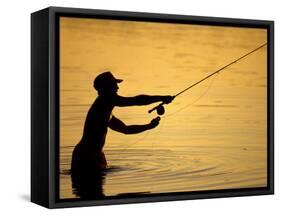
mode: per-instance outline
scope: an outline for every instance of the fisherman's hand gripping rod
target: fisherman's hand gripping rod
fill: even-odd
[[[237,62],[251,54],[258,50],[267,45],[267,43],[265,43],[251,51],[235,60],[226,65],[214,72],[205,77],[197,82],[186,88],[181,91],[175,95],[174,94],[173,99],[190,89],[195,86],[207,79],[218,73],[231,65]],[[169,104],[167,102],[163,102],[148,111],[148,113],[152,113],[155,109],[159,115],[163,115],[165,112],[163,105],[165,104]],[[171,100],[169,103],[172,102]]]

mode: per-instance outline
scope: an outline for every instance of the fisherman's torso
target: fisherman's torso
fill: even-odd
[[[81,142],[82,144],[92,146],[90,147],[94,150],[101,151],[104,144],[107,131],[108,123],[110,119],[111,113],[114,107],[113,99],[114,98],[110,97],[99,96],[93,104],[89,110],[86,118],[84,127],[83,136]]]

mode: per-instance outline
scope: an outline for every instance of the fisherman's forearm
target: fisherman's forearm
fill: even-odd
[[[166,96],[162,96],[156,95],[158,96],[144,95],[139,95],[134,97],[136,105],[146,105],[157,102],[162,101],[163,101]]]
[[[133,125],[125,126],[127,127],[123,130],[124,134],[135,134],[140,133],[144,131],[148,130],[152,128],[150,124],[145,124],[147,125]]]
[[[148,105],[157,102],[162,102],[166,101],[169,102],[174,98],[171,96],[167,96],[169,95],[164,96],[160,96],[158,95],[154,96],[148,95],[140,95],[132,97],[127,97],[117,96],[115,101],[115,105],[118,106],[133,106]]]

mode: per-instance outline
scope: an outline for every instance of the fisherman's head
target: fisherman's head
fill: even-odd
[[[110,71],[106,71],[108,72],[104,72],[98,75],[93,82],[93,85],[96,90],[97,90],[99,95],[110,94],[115,94],[118,90],[118,83],[122,82],[123,80],[115,78]]]

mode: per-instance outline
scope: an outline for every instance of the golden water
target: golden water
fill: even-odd
[[[157,128],[137,135],[125,135],[109,130],[104,151],[110,167],[118,167],[115,172],[109,172],[106,176],[103,189],[106,196],[128,193],[162,193],[166,192],[258,187],[267,186],[267,130],[266,125],[267,108],[266,87],[267,59],[265,47],[176,98],[172,103],[166,106],[166,112]],[[267,41],[266,30],[262,29],[173,24],[69,18],[61,18],[60,23],[60,188],[60,198],[74,198],[71,185],[71,179],[67,172],[70,168],[71,154],[74,147],[80,140],[87,111],[98,95],[92,87],[92,82],[96,75],[109,69],[115,76],[124,80],[119,86],[119,94],[123,96],[133,96],[138,94],[161,95],[173,95],[209,74]],[[147,124],[157,113],[148,114],[147,112],[153,105],[138,107],[116,107],[112,113],[127,124]]]

